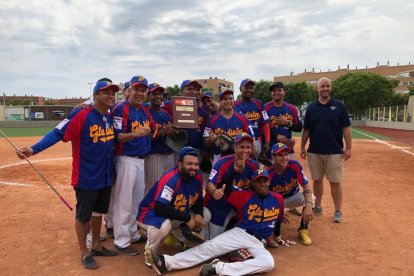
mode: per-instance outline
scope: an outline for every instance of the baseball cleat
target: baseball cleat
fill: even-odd
[[[200,269],[199,271],[199,275],[202,276],[217,275],[216,268],[216,264],[221,260],[217,259],[214,259],[213,261],[208,264],[204,264]]]
[[[139,254],[138,250],[137,250],[131,246],[123,247],[122,247],[115,245],[114,248],[115,251],[122,253],[126,255],[131,256],[137,255]]]
[[[151,266],[154,272],[159,276],[166,272],[167,270],[165,263],[165,261],[164,256],[155,254],[149,250],[151,254],[152,261]]]
[[[309,246],[312,244],[312,241],[309,235],[309,231],[306,229],[302,229],[298,230],[298,238],[304,245]]]

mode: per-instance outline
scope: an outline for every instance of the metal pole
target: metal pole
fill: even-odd
[[[92,98],[92,87],[91,89],[93,82],[88,82],[88,83],[90,90],[90,98]]]

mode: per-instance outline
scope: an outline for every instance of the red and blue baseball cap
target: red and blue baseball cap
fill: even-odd
[[[179,160],[183,161],[184,156],[188,155],[192,155],[193,156],[198,157],[198,153],[193,147],[187,146],[182,148],[181,149],[178,154],[179,156]]]
[[[237,134],[235,138],[235,142],[238,143],[241,141],[246,139],[247,140],[251,143],[255,142],[254,141],[254,138],[252,137],[248,134],[244,132],[243,133]]]
[[[240,91],[242,87],[249,83],[252,83],[254,85],[256,84],[253,80],[249,79],[245,79],[241,81],[240,86]]]
[[[130,82],[130,86],[131,88],[137,85],[141,84],[147,87],[148,87],[148,80],[144,77],[141,75],[136,76],[132,77],[132,78]]]
[[[103,80],[102,81],[98,81],[95,86],[93,90],[93,93],[97,93],[98,92],[109,88],[113,90],[113,92],[118,92],[119,90],[119,86],[115,84],[114,85],[111,81]]]
[[[181,84],[180,86],[180,90],[184,90],[185,87],[191,84],[195,84],[200,90],[202,87],[202,85],[198,82],[194,80],[184,80]]]
[[[161,86],[157,83],[151,83],[150,85],[149,83],[148,90],[149,88],[149,92],[153,92],[157,90],[161,90],[162,93],[165,92],[165,88]]]
[[[257,169],[259,170],[255,170],[252,175],[252,180],[254,181],[260,178],[263,178],[270,179],[267,170],[263,169]]]
[[[269,87],[269,91],[271,91],[275,88],[283,88],[284,90],[284,86],[283,82],[275,82],[270,86]]]
[[[204,92],[201,98],[201,102],[202,101],[206,98],[213,98],[214,96],[212,91],[210,90],[208,90]]]
[[[228,89],[226,89],[223,91],[219,91],[218,96],[219,94],[219,99],[221,99],[223,95],[228,94],[232,94],[232,95],[234,94],[233,90],[226,88]]]
[[[279,154],[286,151],[286,152],[290,152],[290,150],[285,144],[281,143],[277,143],[274,145],[273,146],[271,150],[272,155]]]

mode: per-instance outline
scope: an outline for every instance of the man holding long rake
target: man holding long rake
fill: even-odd
[[[84,109],[76,109],[65,119],[37,143],[31,147],[18,148],[16,152],[19,158],[25,159],[52,146],[60,140],[65,142],[72,141],[73,164],[72,173],[72,185],[76,193],[76,214],[75,227],[81,255],[81,261],[86,269],[96,269],[98,265],[92,256],[116,256],[116,252],[107,249],[100,244],[100,233],[102,214],[106,214],[108,210],[112,186],[112,181],[114,154],[114,129],[112,120],[107,111],[115,103],[115,93],[119,90],[118,86],[109,81],[100,80],[94,88],[94,105]],[[92,230],[92,248],[90,253],[86,245],[86,236],[89,230],[89,222]],[[69,207],[66,202],[61,196],[62,201]]]

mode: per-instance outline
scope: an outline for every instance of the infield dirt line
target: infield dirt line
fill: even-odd
[[[31,163],[38,163],[43,162],[54,161],[63,160],[72,159],[72,157],[65,157],[61,158],[53,158],[49,159],[35,160],[31,161]],[[21,162],[6,165],[0,166],[0,169],[9,168],[7,167],[12,167],[25,164],[29,164],[25,161],[19,161]]]
[[[358,133],[368,137],[372,139],[376,142],[381,143],[387,145],[391,147],[391,149],[396,149],[411,155],[414,156],[414,153],[409,151],[402,148],[397,147],[384,141],[378,139],[370,135],[363,132],[357,130],[353,128],[352,130]]]

